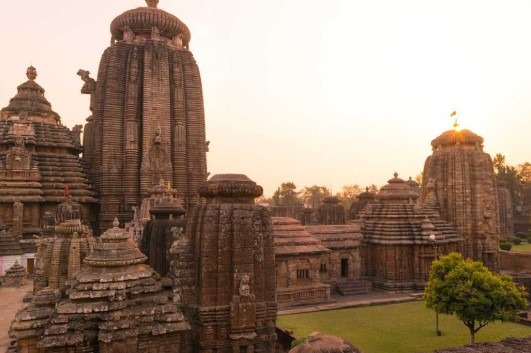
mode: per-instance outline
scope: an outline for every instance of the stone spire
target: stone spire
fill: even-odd
[[[37,71],[35,67],[31,66],[27,68],[26,75],[30,81],[34,81],[36,79],[37,75]]]
[[[431,142],[433,153],[426,160],[423,171],[422,202],[426,206],[438,208],[442,219],[453,224],[465,240],[463,257],[481,261],[492,270],[496,270],[499,236],[498,214],[499,210],[494,169],[491,156],[483,151],[483,138],[469,130],[464,129],[459,131],[453,129],[444,132]]]
[[[111,45],[103,54],[91,102],[93,113],[91,122],[87,124],[85,130],[90,132],[84,142],[85,150],[84,157],[99,195],[101,209],[99,217],[101,229],[109,228],[115,216],[126,222],[133,218],[133,207],[137,207],[149,193],[151,188],[162,180],[169,182],[178,190],[177,197],[187,210],[199,202],[198,188],[207,179],[205,125],[202,89],[199,69],[188,47],[191,37],[189,28],[177,17],[156,7],[157,1],[148,0],[147,6],[129,10],[116,17],[111,24]]]

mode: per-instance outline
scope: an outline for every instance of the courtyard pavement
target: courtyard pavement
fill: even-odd
[[[32,291],[33,284],[30,280],[27,284],[18,288],[9,288],[0,286],[0,352],[4,353],[9,344],[8,331],[12,320],[13,320],[18,309],[22,307],[23,303],[23,298],[28,292]]]
[[[399,293],[391,293],[374,291],[366,294],[361,294],[349,296],[333,295],[332,294],[330,302],[317,304],[296,306],[285,308],[280,307],[278,313],[280,315],[286,315],[310,312],[360,307],[375,305],[393,304],[398,303],[412,301],[422,300],[422,292],[405,294]]]

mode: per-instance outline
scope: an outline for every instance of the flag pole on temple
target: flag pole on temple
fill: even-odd
[[[69,183],[67,183],[65,184],[64,193],[64,199],[66,200],[68,196],[69,187]]]
[[[456,129],[457,131],[458,126],[459,126],[456,115],[457,114],[455,110],[450,114],[450,117],[455,117],[455,120],[453,126],[455,131]]]

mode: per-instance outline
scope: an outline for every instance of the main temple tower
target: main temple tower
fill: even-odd
[[[92,172],[91,176],[99,194],[100,210],[100,228],[109,228],[115,216],[124,221],[133,217],[132,207],[139,204],[150,188],[161,181],[170,182],[178,192],[177,196],[187,208],[199,201],[198,190],[200,184],[207,179],[204,111],[200,73],[192,54],[188,49],[191,35],[189,29],[177,17],[157,8],[158,0],[147,0],[148,6],[126,11],[111,22],[111,45],[103,53],[96,82],[84,69],[77,72],[85,82],[81,93],[90,94],[92,115],[85,126],[84,157]]]
[[[466,129],[458,130],[456,125],[456,129],[445,132],[431,142],[433,154],[426,159],[423,175],[422,204],[438,208],[442,219],[452,223],[464,238],[464,256],[480,261],[492,269],[497,269],[497,254],[499,238],[497,189],[492,160],[489,154],[483,151],[483,138]]]

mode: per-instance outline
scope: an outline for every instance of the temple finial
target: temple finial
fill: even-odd
[[[36,79],[37,75],[37,71],[35,67],[31,66],[27,68],[26,75],[29,80],[34,81]]]
[[[459,127],[459,122],[458,124],[457,118],[456,118],[453,125],[454,130],[455,130],[457,131]]]
[[[149,7],[153,8],[157,8],[157,7],[159,0],[146,0],[146,2],[148,6]]]
[[[398,174],[396,171],[394,174],[395,179],[396,178],[398,178]]]
[[[114,228],[118,228],[119,226],[119,221],[117,217],[115,217],[113,222],[113,226]]]

